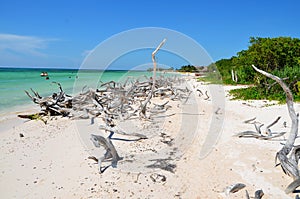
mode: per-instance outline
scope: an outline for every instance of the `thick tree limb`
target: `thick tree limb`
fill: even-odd
[[[300,182],[299,177],[300,179],[299,172],[297,162],[291,158],[288,157],[289,152],[290,153],[294,146],[295,140],[297,136],[298,132],[298,117],[295,111],[293,101],[293,96],[291,91],[288,87],[283,81],[282,79],[276,76],[259,69],[253,65],[251,66],[258,72],[272,79],[278,83],[282,88],[284,91],[286,95],[286,102],[290,118],[291,118],[292,122],[290,133],[290,134],[285,144],[282,148],[277,154],[276,156],[280,162],[283,170],[286,174],[290,176],[294,179],[296,186],[292,186],[294,187],[292,188],[300,186]],[[294,191],[289,186],[286,190],[286,194],[287,193]]]
[[[111,164],[113,168],[117,166],[117,162],[121,159],[118,154],[114,146],[109,138],[105,138],[101,136],[97,135],[95,135],[91,134],[91,139],[94,145],[99,148],[101,146],[103,146],[105,148],[106,152],[103,156],[98,159],[99,173],[102,173],[102,169],[101,165],[102,161],[106,160],[107,159],[112,158]]]

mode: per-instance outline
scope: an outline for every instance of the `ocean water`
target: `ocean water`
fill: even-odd
[[[145,76],[152,77],[152,72],[140,71],[90,71],[73,70],[69,69],[35,69],[13,68],[0,68],[0,114],[16,111],[20,108],[33,103],[29,97],[25,94],[24,90],[30,91],[31,88],[39,93],[43,97],[48,96],[55,92],[59,92],[59,88],[58,85],[52,82],[59,82],[62,86],[63,90],[68,94],[73,95],[84,89],[91,88],[96,88],[102,82],[114,81],[121,82],[131,77],[136,78]],[[49,80],[39,75],[44,71],[48,72]],[[158,75],[165,75],[167,74],[158,73]]]

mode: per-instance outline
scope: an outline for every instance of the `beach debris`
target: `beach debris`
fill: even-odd
[[[252,66],[255,70],[265,76],[272,79],[280,85],[284,91],[286,96],[286,102],[289,115],[291,119],[291,127],[289,136],[283,147],[277,153],[275,159],[275,165],[277,158],[284,173],[293,178],[294,181],[285,189],[286,194],[294,192],[297,187],[300,186],[300,177],[298,165],[299,157],[299,146],[294,145],[298,134],[299,116],[295,111],[294,106],[294,102],[293,95],[291,91],[288,86],[284,83],[283,79],[259,69],[253,65]],[[278,119],[269,126],[273,125],[280,119]]]
[[[264,194],[263,190],[259,190],[255,191],[255,193],[254,197],[251,198],[257,199],[261,199],[262,198]],[[250,198],[249,194],[247,190],[245,190],[246,192],[246,199],[250,199]]]
[[[233,184],[231,185],[226,187],[224,191],[227,196],[231,193],[233,193],[237,192],[242,189],[246,187],[246,185],[242,183],[235,183],[237,184]]]
[[[200,98],[203,94],[203,92],[199,89],[198,89],[195,91],[199,92],[199,96]]]
[[[210,98],[209,94],[208,96],[208,92],[207,89],[204,93],[203,95],[203,93],[200,89],[196,89],[196,94],[198,91],[198,96],[200,97],[205,95],[205,96],[204,100],[209,100]]]
[[[139,178],[141,174],[140,172],[139,172],[136,177],[136,180],[134,180],[134,183],[138,183]]]
[[[157,169],[157,168],[174,173],[176,168],[176,164],[171,163],[169,162],[173,160],[169,158],[165,158],[167,159],[153,159],[149,161],[154,161],[154,163],[150,165],[147,165],[146,168],[152,168]]]
[[[247,190],[245,190],[246,195],[246,199],[250,199],[250,196]]]
[[[96,161],[97,164],[98,162],[98,158],[97,158],[94,156],[89,156],[88,159],[92,159],[92,160]]]
[[[286,193],[288,194],[294,192],[300,185],[300,178],[293,180],[292,183],[291,183],[286,187],[285,192]]]
[[[208,96],[208,91],[205,92],[206,98],[203,99],[205,100],[209,100],[210,98],[209,94]]]
[[[223,114],[219,111],[221,111],[221,108],[219,106],[215,112],[216,115]]]
[[[172,146],[174,140],[175,139],[170,136],[165,134],[166,133],[161,133],[160,137],[162,137],[161,142],[168,145],[168,146]]]
[[[24,134],[23,133],[19,133],[19,137],[22,138],[24,137]]]
[[[263,190],[259,190],[255,191],[255,194],[254,199],[261,199],[262,198],[264,194]]]
[[[47,122],[47,120],[46,120],[42,117],[46,115],[43,113],[36,113],[34,114],[30,114],[26,115],[22,114],[16,115],[19,117],[25,119],[36,120],[40,120],[46,124]]]
[[[244,121],[244,123],[251,124],[257,123],[255,121],[256,117],[253,118],[249,119]]]
[[[254,131],[247,131],[241,132],[235,135],[236,136],[242,138],[240,137],[247,138],[255,138],[263,140],[268,140],[282,136],[285,134],[286,134],[286,132],[282,132],[276,133],[278,132],[272,132],[270,128],[274,125],[279,121],[281,117],[279,115],[276,120],[267,126],[263,132],[261,129],[261,127],[265,125],[261,123],[256,121],[255,122],[256,118],[257,117],[244,121],[244,123],[251,124],[253,124],[255,128],[256,132]]]
[[[168,100],[162,104],[151,104],[151,106],[145,106],[145,104],[150,104],[150,99],[157,96],[158,91],[164,98],[168,98],[173,101],[187,101],[191,92],[188,88],[179,88],[183,81],[183,78],[178,76],[168,77],[161,76],[156,78],[154,94],[152,96],[151,92],[153,83],[149,78],[141,82],[138,78],[129,82],[128,81],[123,84],[112,81],[102,84],[96,89],[90,89],[84,90],[80,93],[72,97],[64,92],[60,83],[56,82],[52,82],[59,86],[59,92],[55,93],[47,97],[42,97],[35,91],[31,88],[31,92],[25,91],[26,95],[36,104],[38,104],[41,108],[40,116],[59,116],[68,117],[74,119],[88,119],[93,118],[90,123],[94,123],[94,119],[97,117],[112,117],[115,119],[127,120],[134,117],[150,119],[155,115],[164,113],[171,108]],[[21,118],[31,118],[30,114],[28,117],[20,115]],[[151,97],[148,101],[149,95]]]
[[[158,183],[165,182],[167,178],[165,178],[167,177],[161,174],[155,173],[154,173],[150,175],[151,180],[155,183],[156,182],[160,182]]]
[[[129,136],[134,136],[139,138],[134,141],[137,141],[141,139],[147,139],[147,136],[143,135],[144,134],[134,133],[127,133],[119,129],[115,126],[112,127],[108,125],[104,126],[105,125],[100,125],[99,128],[100,129],[111,132],[112,133],[111,137],[115,132],[117,134]]]
[[[93,142],[94,146],[98,148],[102,146],[103,147],[105,148],[106,152],[103,156],[99,157],[98,159],[94,157],[89,157],[89,159],[94,159],[95,161],[97,160],[98,165],[99,169],[99,173],[103,173],[105,171],[103,170],[101,165],[104,160],[112,159],[111,160],[111,166],[114,168],[118,167],[117,166],[117,162],[123,158],[120,158],[113,144],[109,138],[105,138],[102,136],[91,134],[91,141]]]
[[[25,91],[26,95],[36,104],[42,108],[38,114],[42,120],[46,122],[46,118],[50,118],[56,116],[67,117],[74,120],[84,119],[88,119],[90,125],[94,125],[101,118],[104,123],[99,126],[99,130],[111,134],[107,137],[99,133],[91,134],[91,139],[96,147],[104,146],[106,153],[100,157],[88,158],[97,162],[99,166],[99,173],[103,172],[102,161],[111,161],[111,166],[116,167],[120,158],[111,140],[128,141],[138,141],[149,137],[139,132],[129,132],[122,130],[118,124],[127,120],[143,122],[150,124],[155,128],[156,118],[171,116],[175,113],[167,115],[167,111],[171,109],[170,101],[178,101],[182,103],[186,103],[190,97],[192,92],[187,86],[184,76],[162,76],[164,75],[156,76],[156,54],[167,40],[165,38],[152,53],[153,69],[153,77],[142,76],[137,78],[129,77],[121,82],[110,81],[106,82],[100,82],[96,88],[89,88],[85,85],[78,94],[68,95],[63,89],[62,85],[58,82],[51,82],[58,86],[58,91],[47,97],[40,96],[38,92],[32,89]],[[173,172],[177,165],[162,163],[153,164],[148,167],[159,168]],[[116,134],[126,136],[135,137],[135,139],[112,138]],[[172,145],[173,138],[165,137],[164,144]],[[22,118],[27,118],[32,116],[24,117]]]
[[[152,83],[150,91],[148,94],[147,99],[142,103],[141,104],[141,109],[139,113],[139,114],[145,118],[147,118],[146,113],[147,104],[148,104],[152,97],[155,89],[156,87],[156,69],[157,67],[156,60],[155,56],[159,49],[163,46],[166,41],[166,39],[164,39],[152,53],[153,70]]]

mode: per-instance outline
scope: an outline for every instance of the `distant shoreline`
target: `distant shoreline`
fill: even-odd
[[[43,71],[59,71],[57,70],[66,71],[82,71],[80,72],[89,71],[87,72],[96,71],[98,72],[103,71],[119,71],[124,72],[128,71],[141,72],[147,72],[147,70],[129,70],[111,69],[104,70],[102,69],[80,69],[62,68],[39,68],[21,67],[1,67],[0,65],[0,71],[1,69],[8,70],[26,70]]]

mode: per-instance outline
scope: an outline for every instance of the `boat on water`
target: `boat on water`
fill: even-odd
[[[48,73],[46,72],[41,72],[40,76],[43,77],[47,77],[48,75]]]

